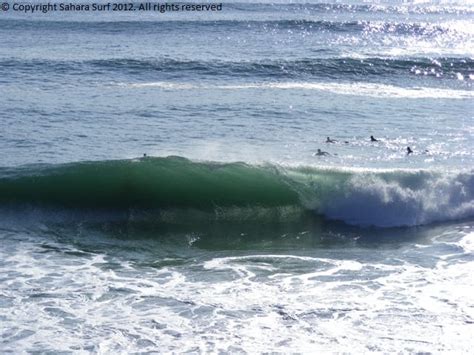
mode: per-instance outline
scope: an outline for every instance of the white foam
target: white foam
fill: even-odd
[[[216,89],[219,90],[286,90],[290,89],[303,90],[312,90],[332,93],[341,95],[360,96],[392,98],[411,98],[415,99],[426,98],[459,99],[474,98],[474,91],[433,88],[427,87],[415,87],[407,88],[391,85],[372,83],[335,83],[313,82],[278,82],[272,83],[266,82],[242,84],[228,84],[224,85],[214,84],[200,84],[165,82],[149,82],[147,83],[135,83],[129,84],[121,83],[120,86],[128,88],[155,88],[167,90],[191,90],[195,89],[210,90]]]
[[[44,252],[37,239],[19,240],[0,234],[1,240],[0,257],[4,264],[5,282],[1,294],[8,307],[2,307],[4,351],[18,352],[45,351],[116,353],[149,352],[224,352],[358,352],[362,353],[376,349],[381,352],[435,352],[441,350],[454,353],[467,353],[471,347],[473,292],[472,265],[455,259],[441,260],[430,267],[410,263],[411,257],[397,261],[378,249],[368,259],[340,250],[311,250],[304,255],[252,254],[223,257],[221,252],[207,252],[204,259],[193,260],[184,266],[153,267],[130,261],[124,248],[118,255],[86,253],[67,244],[53,244],[45,238],[44,244],[53,247]],[[64,251],[81,253],[81,257],[69,257]],[[135,255],[138,249],[132,248],[129,255]],[[404,258],[402,252],[395,257]]]
[[[458,243],[459,246],[463,248],[466,253],[474,253],[474,232],[473,232],[466,234]]]
[[[313,200],[309,202],[309,207],[314,209],[332,219],[341,220],[347,223],[357,225],[372,225],[384,227],[421,225],[430,223],[468,218],[474,216],[474,173],[447,173],[443,174],[426,172],[414,173],[393,173],[386,175],[370,173],[364,173],[354,174],[345,180],[337,182],[331,181],[326,185],[316,184],[316,195]]]

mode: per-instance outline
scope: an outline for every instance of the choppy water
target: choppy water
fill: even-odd
[[[112,14],[38,14],[2,13],[0,19],[0,314],[1,352],[49,351],[138,352],[153,351],[296,352],[332,351],[349,352],[469,352],[474,334],[473,232],[474,224],[474,127],[473,123],[474,5],[470,2],[415,3],[326,3],[280,2],[225,2],[222,13]],[[318,148],[331,153],[326,156],[315,155]],[[327,135],[338,142],[325,144]],[[415,152],[407,157],[407,145]],[[380,141],[370,143],[370,134]]]

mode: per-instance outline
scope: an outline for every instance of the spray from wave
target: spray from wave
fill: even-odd
[[[217,216],[230,216],[234,219],[259,218],[259,211],[299,211],[304,214],[310,211],[331,220],[339,220],[351,225],[387,227],[420,225],[438,222],[469,218],[474,216],[474,171],[452,172],[391,170],[387,171],[361,171],[307,167],[290,168],[274,165],[254,166],[243,163],[227,163],[194,162],[180,157],[72,163],[63,165],[0,169],[0,205],[5,206],[32,206],[90,210],[99,209],[107,211],[116,210],[150,211],[151,215],[173,213],[177,211],[199,211]]]

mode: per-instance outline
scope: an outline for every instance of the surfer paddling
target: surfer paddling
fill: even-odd
[[[377,142],[379,141],[375,138],[374,137],[372,134],[370,137],[370,141],[373,142]]]
[[[326,140],[326,143],[335,143],[338,141],[333,139],[332,139],[328,136]]]
[[[327,152],[320,150],[322,149],[317,149],[317,152],[314,154],[317,156],[328,156],[331,155]]]

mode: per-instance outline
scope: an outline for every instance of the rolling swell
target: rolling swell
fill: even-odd
[[[322,2],[318,3],[274,3],[254,2],[250,4],[249,3],[226,3],[226,8],[229,8],[244,11],[252,11],[265,12],[277,9],[281,11],[300,13],[304,11],[307,13],[390,13],[413,14],[469,14],[473,12],[469,6],[456,6],[445,4],[442,6],[419,6],[407,4],[404,6],[390,6],[379,4],[354,4],[332,3],[326,3]]]
[[[360,171],[325,169],[311,167],[289,168],[274,165],[254,166],[242,163],[215,163],[193,162],[180,157],[111,161],[85,162],[53,166],[6,168],[0,170],[0,204],[4,206],[29,206],[92,210],[127,210],[150,211],[151,215],[173,210],[208,212],[212,214],[219,211],[232,210],[234,219],[241,212],[242,221],[250,210],[254,218],[259,218],[255,211],[288,208],[304,213],[311,211],[332,220],[340,220],[352,225],[389,227],[398,226],[411,226],[474,217],[474,171],[446,173],[431,171]]]
[[[0,72],[4,71],[10,75],[16,72],[22,73],[47,72],[55,74],[76,74],[101,75],[108,73],[115,76],[120,73],[137,77],[144,76],[149,79],[151,75],[158,75],[167,78],[176,78],[193,76],[210,77],[305,79],[311,78],[332,79],[345,78],[364,79],[368,77],[377,78],[386,78],[414,76],[420,73],[440,79],[456,79],[458,73],[466,77],[474,74],[474,60],[470,58],[367,58],[361,59],[332,57],[334,58],[306,58],[290,60],[228,61],[219,60],[209,61],[201,60],[143,59],[113,58],[109,59],[76,61],[35,60],[4,59],[0,61],[1,68]]]
[[[256,20],[246,19],[194,20],[190,21],[176,20],[139,20],[117,21],[75,21],[7,19],[0,22],[0,27],[37,30],[60,30],[70,32],[91,32],[116,34],[125,32],[145,34],[161,34],[167,31],[194,31],[198,29],[213,31],[259,31],[266,32],[281,31],[312,32],[316,33],[325,32],[363,34],[374,33],[430,37],[450,33],[458,33],[446,25],[434,25],[426,23],[416,23],[369,21],[341,21],[298,19],[268,19]]]

